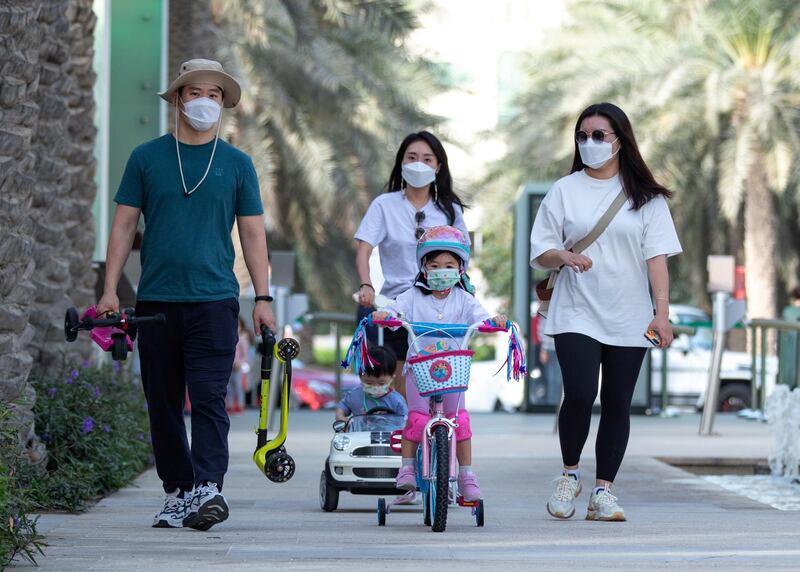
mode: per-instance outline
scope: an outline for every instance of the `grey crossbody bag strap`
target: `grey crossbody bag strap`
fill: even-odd
[[[591,245],[604,231],[628,199],[623,188],[592,230],[582,239],[575,243],[570,251],[579,254]]]

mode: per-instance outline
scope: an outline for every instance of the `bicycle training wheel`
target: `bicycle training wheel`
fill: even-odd
[[[432,454],[431,473],[433,480],[430,491],[432,520],[432,531],[437,532],[443,532],[446,527],[449,498],[449,447],[448,432],[445,426],[435,426],[431,450]]]

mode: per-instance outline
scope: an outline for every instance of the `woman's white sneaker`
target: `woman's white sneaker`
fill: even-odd
[[[586,520],[605,521],[626,521],[624,510],[618,504],[618,498],[613,495],[606,489],[594,490],[590,496],[587,512]]]
[[[185,498],[178,497],[179,491],[166,494],[163,508],[154,516],[153,527],[162,528],[178,528],[183,527],[183,519],[187,516],[189,507],[192,500],[191,493],[184,493]]]
[[[547,510],[550,515],[556,518],[563,519],[571,518],[575,512],[575,507],[574,500],[580,494],[582,487],[580,481],[574,477],[563,474],[553,481],[555,484],[555,489],[547,503]]]

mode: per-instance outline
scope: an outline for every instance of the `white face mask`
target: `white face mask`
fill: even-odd
[[[221,112],[221,107],[218,103],[207,97],[200,97],[184,103],[184,108],[182,112],[193,129],[199,132],[204,132],[210,130],[219,120]]]
[[[384,396],[388,393],[390,389],[391,381],[381,385],[370,385],[362,383],[362,387],[365,394],[373,398],[379,398]]]
[[[431,167],[421,162],[402,164],[401,170],[403,179],[411,186],[415,188],[422,188],[434,181],[436,176],[435,170]]]
[[[612,152],[612,146],[613,142],[604,142],[596,143],[591,138],[585,142],[579,143],[578,147],[582,162],[587,166],[593,169],[598,169],[603,167],[618,152]]]

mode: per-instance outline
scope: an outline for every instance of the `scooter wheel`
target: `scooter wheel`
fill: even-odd
[[[278,342],[278,355],[282,361],[286,362],[295,359],[299,353],[300,346],[298,341],[292,338],[284,338]]]
[[[272,481],[278,483],[282,483],[291,479],[295,471],[295,463],[292,457],[284,451],[277,451],[267,457],[264,471],[267,478]]]
[[[128,349],[127,341],[125,335],[113,334],[112,359],[116,361],[122,361],[126,360]]]
[[[66,312],[64,327],[65,338],[67,342],[72,342],[76,340],[78,333],[76,329],[75,329],[79,323],[79,318],[77,310],[73,307],[69,307]]]

